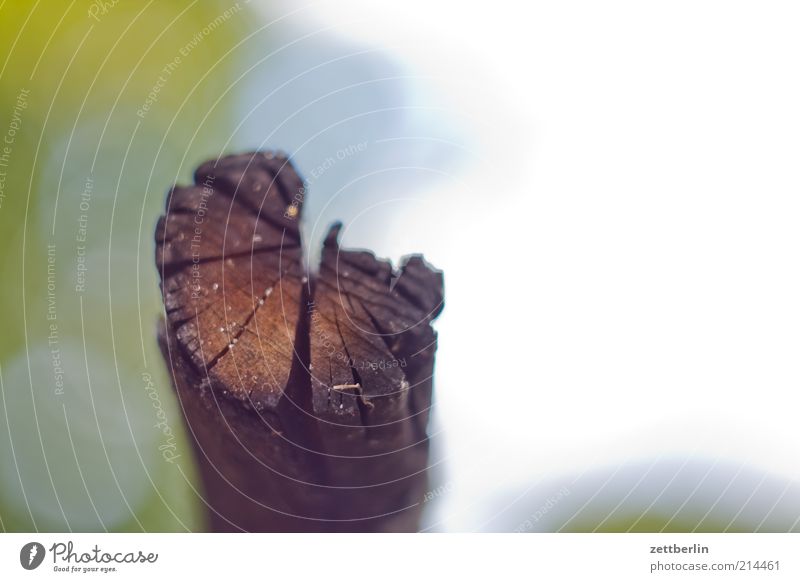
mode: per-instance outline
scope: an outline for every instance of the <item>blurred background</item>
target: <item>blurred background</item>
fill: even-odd
[[[800,109],[798,9],[790,2],[606,2],[517,3],[209,0],[172,2],[4,0],[0,5],[0,397],[0,528],[5,531],[180,531],[204,529],[203,506],[180,414],[154,337],[162,307],[152,255],[154,226],[170,184],[188,181],[197,163],[224,153],[262,148],[285,150],[309,185],[303,234],[313,250],[330,221],[344,220],[343,244],[394,259],[418,251],[446,274],[446,308],[439,322],[431,491],[426,497],[425,531],[798,531],[800,527],[800,301],[800,228]]]

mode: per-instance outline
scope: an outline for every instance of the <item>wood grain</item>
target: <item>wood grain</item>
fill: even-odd
[[[306,193],[301,179],[284,156],[261,151],[208,161],[197,168],[194,185],[172,188],[156,231],[156,263],[160,273],[166,315],[158,336],[195,448],[213,531],[415,531],[418,527],[423,497],[427,488],[428,438],[436,335],[430,324],[443,309],[443,275],[417,255],[405,258],[398,270],[369,252],[341,249],[338,240],[341,224],[333,225],[325,242],[318,273],[311,277],[304,266],[299,225]]]

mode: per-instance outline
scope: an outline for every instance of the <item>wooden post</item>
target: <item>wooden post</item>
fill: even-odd
[[[213,531],[414,531],[418,528],[422,502],[427,486],[428,441],[426,431],[430,406],[436,335],[430,324],[443,308],[443,277],[419,256],[406,257],[398,271],[368,252],[339,249],[339,224],[333,226],[325,242],[319,273],[312,277],[305,271],[298,223],[306,191],[286,157],[258,152],[212,160],[198,167],[193,186],[172,188],[156,232],[156,256],[166,313],[158,336],[196,452]]]

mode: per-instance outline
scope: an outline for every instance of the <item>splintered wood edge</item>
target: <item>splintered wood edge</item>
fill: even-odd
[[[180,357],[188,361],[201,383],[222,397],[235,400],[241,407],[259,412],[268,409],[277,411],[281,400],[288,397],[308,414],[335,425],[372,425],[415,418],[414,422],[422,427],[427,423],[436,335],[430,325],[443,309],[443,273],[430,266],[421,255],[406,256],[397,269],[367,251],[339,249],[340,222],[333,225],[325,239],[319,274],[309,281],[309,274],[294,272],[288,282],[306,287],[289,299],[297,305],[295,335],[291,340],[291,354],[269,353],[270,362],[281,367],[274,376],[286,379],[284,385],[265,395],[256,390],[236,390],[239,378],[233,377],[230,366],[223,371],[220,365],[229,355],[231,344],[208,360],[192,356],[187,347],[189,341],[203,342],[200,337],[182,338],[168,308],[165,332],[175,337],[179,353],[164,354],[170,358]],[[156,234],[156,254],[166,303],[170,277],[175,277],[164,257],[174,252],[180,232],[167,233],[170,204],[176,193],[204,185],[213,175],[212,189],[229,200],[230,209],[244,207],[255,216],[252,228],[262,228],[262,219],[274,233],[281,230],[281,240],[295,239],[305,193],[303,184],[285,157],[257,152],[207,161],[195,173],[195,186],[172,189]],[[328,377],[324,373],[324,352],[315,338],[316,327],[326,328],[332,342],[338,342],[336,380],[332,361]],[[252,296],[252,314],[238,330],[239,337],[251,332],[255,314],[264,307],[264,297]],[[264,174],[271,173],[278,197],[270,197]],[[223,248],[209,260],[227,261]],[[282,252],[301,252],[297,246],[287,246]],[[287,273],[278,273],[276,284],[282,284]],[[199,334],[199,322],[186,335]],[[311,306],[318,311],[319,321],[314,320]],[[244,362],[234,368],[261,364]],[[179,264],[177,271],[193,267]]]

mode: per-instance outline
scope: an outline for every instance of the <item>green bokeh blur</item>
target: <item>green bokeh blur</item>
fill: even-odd
[[[170,2],[34,2],[7,0],[0,9],[0,152],[0,228],[4,241],[0,255],[0,378],[0,520],[5,531],[183,531],[203,528],[192,458],[154,336],[161,305],[153,259],[153,230],[168,184],[188,179],[192,166],[218,153],[223,137],[229,136],[236,90],[230,88],[256,14],[248,4],[213,0]]]

